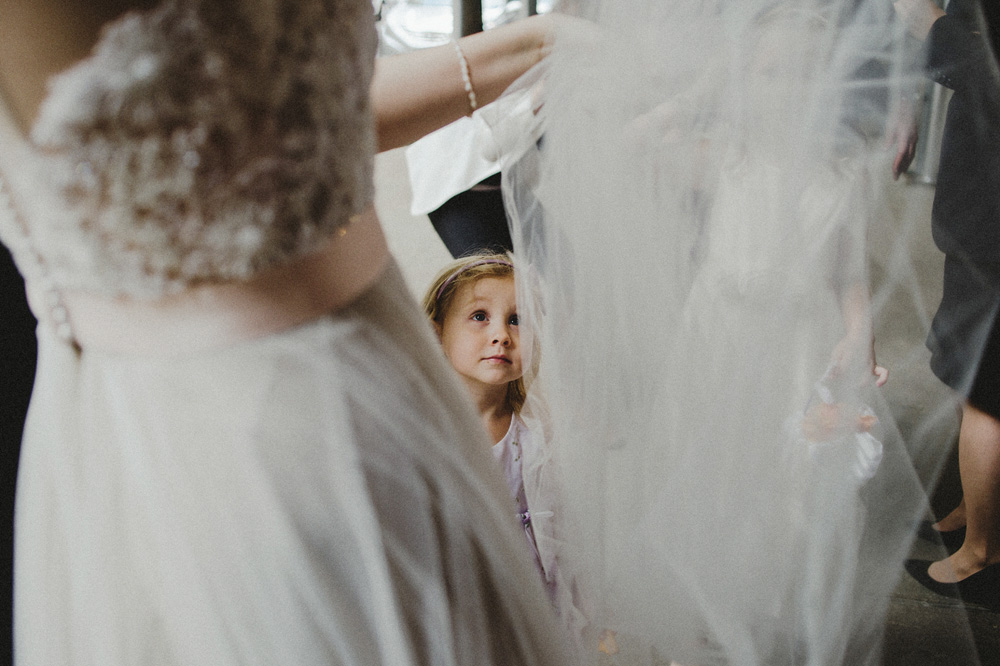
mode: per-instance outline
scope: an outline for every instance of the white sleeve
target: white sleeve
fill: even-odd
[[[477,113],[472,117],[464,117],[418,140],[404,150],[412,189],[411,215],[423,215],[438,208],[449,199],[501,170],[498,161],[484,156],[483,143],[489,139],[487,128]]]

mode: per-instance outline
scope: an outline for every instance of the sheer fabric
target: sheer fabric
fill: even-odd
[[[489,444],[395,267],[349,308],[287,332],[212,352],[159,358],[76,351],[42,326],[38,378],[29,416],[19,478],[15,642],[17,664],[355,664],[562,664],[562,649],[547,600],[489,452]]]
[[[525,420],[545,436],[566,502],[558,549],[561,575],[572,580],[573,606],[587,616],[579,635],[582,663],[605,663],[596,646],[604,630],[616,631],[620,664],[877,664],[881,660],[882,620],[926,500],[923,487],[945,455],[948,441],[925,436],[953,414],[953,401],[915,417],[876,384],[871,355],[872,328],[907,305],[914,310],[916,335],[879,348],[900,381],[914,381],[912,368],[928,363],[923,341],[929,315],[907,246],[922,218],[894,190],[889,175],[894,152],[884,144],[900,105],[922,88],[919,56],[887,2],[863,0],[567,2],[563,8],[595,23],[558,38],[552,57],[501,100],[491,122],[505,156],[504,179],[519,270],[519,314],[533,336]]]
[[[15,660],[18,666],[162,664],[334,664],[357,665],[562,664],[564,652],[551,609],[490,454],[488,438],[394,265],[352,304],[290,329],[205,351],[113,352],[77,345],[59,294],[66,288],[156,298],[201,282],[225,282],[290,262],[327,241],[370,201],[373,131],[367,91],[375,48],[371,6],[364,0],[166,0],[149,13],[129,14],[106,31],[94,55],[57,78],[29,142],[0,108],[0,235],[13,245],[39,317],[39,364],[22,450],[16,515]],[[202,323],[215,313],[189,292]]]

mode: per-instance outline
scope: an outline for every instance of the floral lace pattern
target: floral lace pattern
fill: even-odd
[[[55,78],[31,135],[46,181],[30,198],[57,195],[61,214],[30,215],[32,242],[45,261],[57,286],[153,297],[193,284],[245,278],[315,248],[371,202],[375,138],[368,94],[376,47],[371,4],[355,0],[166,0],[154,12],[128,14],[107,28],[93,55]]]

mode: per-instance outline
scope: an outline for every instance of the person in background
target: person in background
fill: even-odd
[[[481,252],[509,252],[513,247],[502,195],[499,162],[486,152],[491,140],[481,114],[476,112],[471,118],[462,118],[408,146],[405,153],[413,196],[410,212],[414,215],[427,215],[439,236],[454,259]]]
[[[995,3],[975,0],[951,0],[946,12],[929,0],[899,0],[893,5],[912,35],[926,43],[926,69],[929,77],[954,91],[946,117],[937,185],[932,210],[933,241],[945,255],[943,296],[928,338],[933,373],[963,397],[959,444],[959,465],[963,494],[962,503],[932,527],[946,537],[966,532],[960,548],[946,559],[932,563],[911,559],[906,568],[919,582],[935,592],[977,601],[1000,594],[1000,357],[1000,327],[996,321],[1000,303],[1000,196],[995,185],[1000,181],[1000,79],[997,68],[1000,10]]]

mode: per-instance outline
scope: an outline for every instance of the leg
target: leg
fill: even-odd
[[[943,532],[950,532],[966,526],[966,507],[965,498],[963,497],[959,505],[944,517],[933,525],[934,529]]]
[[[929,570],[931,577],[940,582],[952,582],[963,579],[1000,559],[1000,421],[997,417],[1000,413],[1000,323],[997,318],[1000,307],[1000,272],[975,264],[963,256],[948,254],[945,259],[942,302],[932,324],[928,345],[932,352],[931,368],[941,380],[966,397],[963,405],[958,447],[959,467],[963,498],[959,506],[936,525],[944,532],[967,525],[963,547],[948,558],[932,565]]]
[[[931,528],[943,533],[955,533],[955,537],[960,538],[956,531],[966,528],[966,510],[964,497],[962,497],[958,505],[937,522],[931,524]],[[956,405],[956,415],[960,425],[965,403],[963,400],[960,404]]]
[[[1000,421],[967,403],[963,409],[963,417],[959,437],[959,464],[967,523],[967,530],[963,546],[947,559],[932,564],[929,570],[931,577],[940,582],[956,582],[976,573],[988,565],[1000,562]]]

